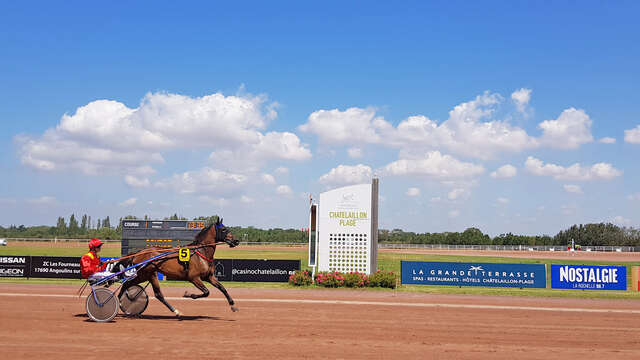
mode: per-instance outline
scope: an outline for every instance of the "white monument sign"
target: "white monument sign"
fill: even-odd
[[[332,190],[320,194],[318,210],[318,271],[358,272],[369,274],[377,270],[378,198],[378,179],[373,179],[371,184],[354,185]]]

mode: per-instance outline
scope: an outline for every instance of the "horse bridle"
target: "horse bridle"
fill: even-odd
[[[227,240],[226,238],[229,232],[228,228],[221,223],[216,225],[215,224],[216,234],[216,243],[221,242],[227,243],[230,247],[234,247],[238,245],[236,241],[231,240]]]

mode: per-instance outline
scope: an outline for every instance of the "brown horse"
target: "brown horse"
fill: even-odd
[[[171,280],[184,280],[190,282],[203,293],[199,294],[185,292],[184,297],[195,299],[208,296],[210,292],[204,284],[203,280],[208,282],[223,293],[233,312],[238,311],[227,291],[214,275],[214,255],[217,244],[226,243],[231,247],[237,246],[238,242],[223,224],[221,219],[205,228],[195,236],[195,241],[188,245],[196,248],[190,250],[190,260],[186,263],[180,262],[176,253],[154,260],[139,269],[134,279],[125,282],[122,286],[118,296],[121,298],[125,293],[126,289],[134,285],[147,281],[151,283],[155,297],[177,316],[182,314],[166,301],[160,289],[157,273],[161,272]],[[157,248],[141,250],[139,254],[118,263],[127,266],[137,264],[165,252],[167,249]]]

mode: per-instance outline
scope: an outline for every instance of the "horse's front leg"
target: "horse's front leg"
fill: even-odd
[[[184,297],[189,297],[193,299],[196,299],[204,297],[208,297],[210,293],[206,286],[203,284],[200,278],[197,277],[189,280],[193,285],[201,291],[202,291],[202,294],[191,294],[187,292],[185,292]]]
[[[239,310],[238,308],[234,306],[234,301],[230,296],[227,291],[224,287],[217,279],[212,273],[206,280],[216,288],[221,291],[226,298],[230,306],[232,311],[235,312]]]
[[[157,273],[154,273],[149,280],[152,286],[154,293],[155,297],[161,302],[171,311],[178,317],[182,315],[181,312],[176,309],[166,301],[160,289],[160,287],[159,282],[157,277]]]

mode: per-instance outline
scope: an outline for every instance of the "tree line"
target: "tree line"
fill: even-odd
[[[474,245],[523,245],[566,246],[573,241],[576,245],[587,246],[640,246],[640,230],[629,227],[622,227],[609,223],[575,224],[553,236],[545,235],[521,235],[506,233],[491,237],[475,227],[468,228],[462,232],[423,233],[407,232],[400,229],[379,229],[378,241],[385,243],[425,244]],[[0,226],[0,238],[80,238],[121,239],[121,221],[130,219],[153,220],[147,216],[140,218],[130,215],[119,219],[116,224],[112,224],[109,217],[93,219],[85,213],[79,220],[73,213],[67,221],[65,217],[58,217],[56,226],[36,226],[12,225],[6,228]],[[283,228],[262,229],[253,227],[230,226],[231,232],[242,242],[263,242],[306,243],[309,235],[301,229]],[[208,224],[218,221],[218,215],[196,217],[191,220],[204,221]],[[189,220],[175,213],[163,219],[165,220]]]

